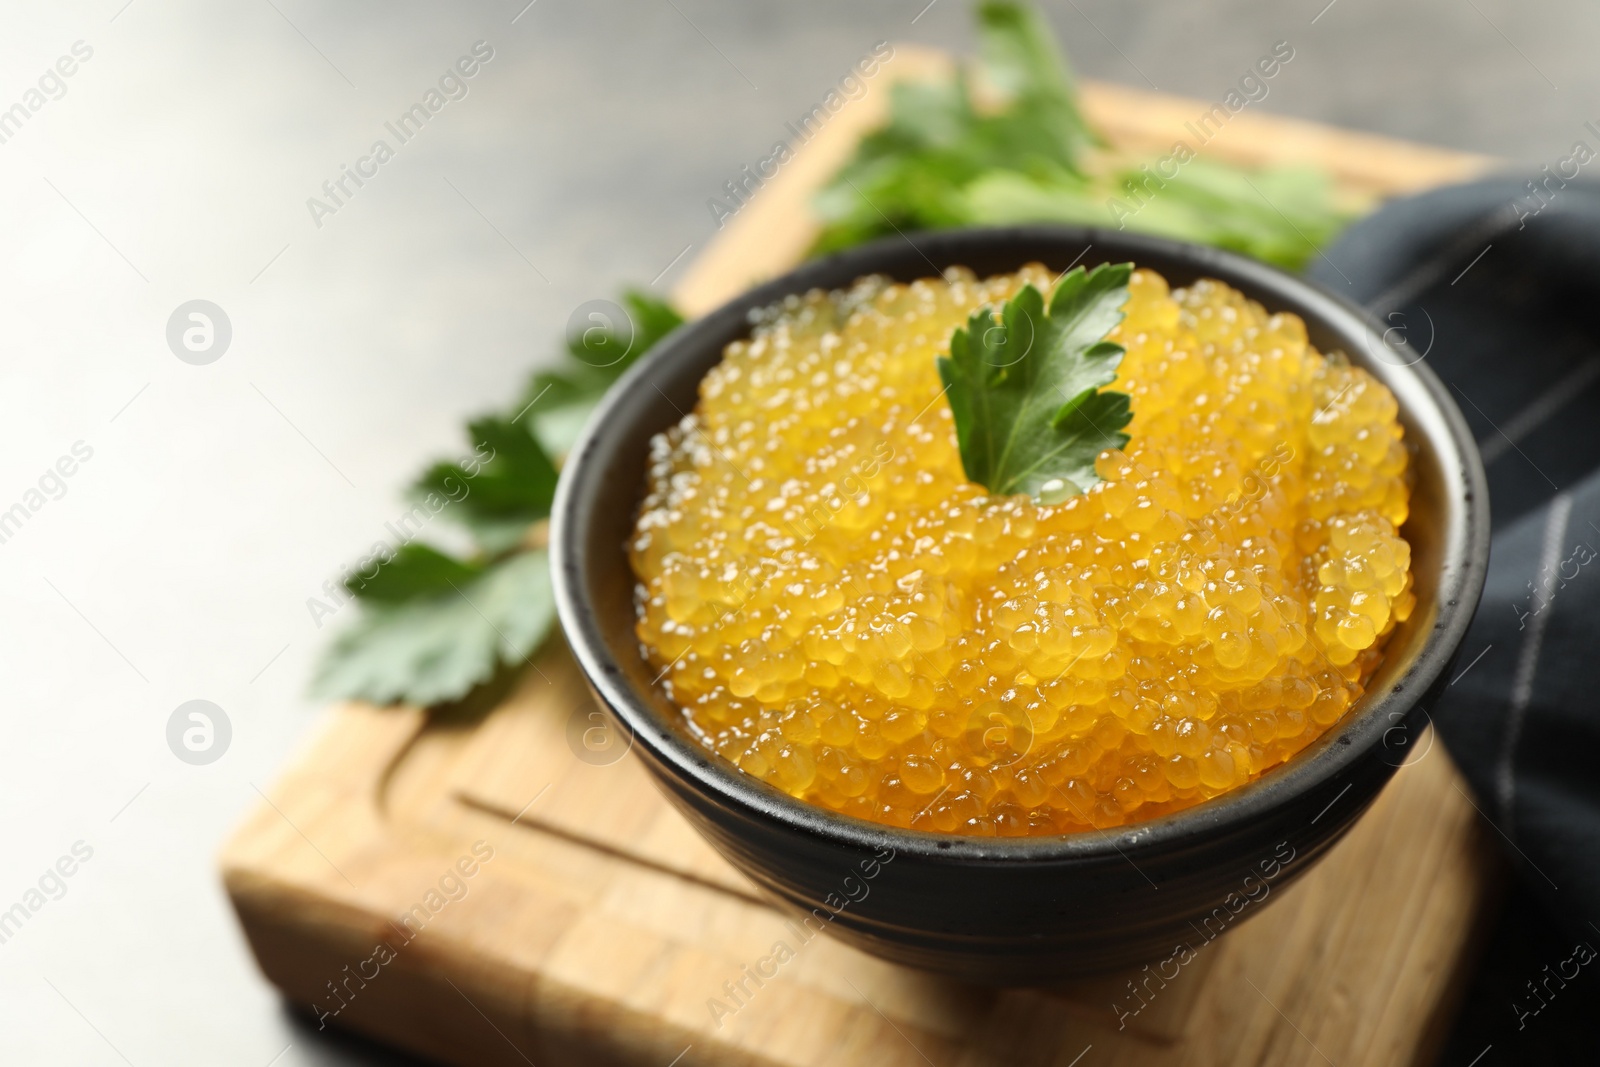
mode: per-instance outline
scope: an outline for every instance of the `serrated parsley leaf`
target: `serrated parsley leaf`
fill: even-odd
[[[476,686],[491,679],[499,668],[520,665],[542,643],[556,618],[547,555],[542,551],[528,551],[493,564],[468,583],[446,583],[448,592],[388,604],[366,603],[361,617],[333,641],[321,659],[313,685],[314,694],[325,698],[362,700],[377,704],[402,703],[425,707],[462,698]]]
[[[564,425],[551,435],[542,424],[554,417],[565,424],[580,423],[610,385],[634,363],[685,320],[671,305],[635,288],[622,293],[623,322],[613,323],[601,318],[566,340],[568,358],[560,368],[538,371],[531,377],[519,410],[529,414],[539,436],[569,445],[574,434]]]
[[[565,452],[596,401],[623,372],[685,320],[672,306],[635,289],[620,296],[625,314],[617,322],[601,317],[568,341],[559,367],[536,373],[512,414],[485,416],[467,425],[474,451],[459,462],[435,462],[410,486],[410,495],[469,531],[474,546],[464,560],[416,541],[398,545],[373,569],[352,569],[345,585],[361,601],[361,616],[323,649],[312,690],[324,697],[426,706],[464,698],[474,687],[495,679],[498,671],[524,662],[547,636],[555,619],[546,552],[537,549],[537,524],[549,516],[558,477],[552,457]]]
[[[409,542],[402,545],[369,576],[353,572],[345,583],[346,589],[362,601],[378,604],[394,603],[444,593],[456,586],[468,585],[483,573],[483,568],[473,563],[460,561],[420,542]]]
[[[835,251],[899,229],[946,227],[971,224],[965,188],[984,175],[997,171],[1044,175],[1061,182],[1085,180],[1080,156],[1102,141],[1080,115],[1069,69],[1041,14],[1029,5],[989,1],[977,10],[986,81],[1003,97],[997,110],[977,107],[963,71],[938,82],[894,82],[889,87],[890,104],[888,125],[863,137],[853,157],[816,197],[815,206],[824,223],[812,253]]]
[[[1101,450],[1122,447],[1130,438],[1120,431],[1132,418],[1127,394],[1099,390],[1114,380],[1124,349],[1104,338],[1122,321],[1132,263],[1073,269],[1058,282],[1047,309],[1040,291],[1027,284],[1001,307],[997,322],[993,308],[982,308],[951,336],[948,356],[939,357],[938,367],[955,420],[961,458],[967,478],[1001,495],[1024,493],[1046,502],[1059,502],[1099,481],[1093,465]]]
[[[531,524],[549,516],[557,481],[557,469],[542,445],[525,424],[490,415],[469,423],[469,432],[476,452],[469,468],[456,463],[438,463],[429,468],[412,486],[413,497],[425,497],[432,494],[448,498],[453,503],[443,514],[468,528],[481,548],[495,554],[516,545]]]
[[[863,137],[851,159],[817,195],[814,206],[823,223],[811,253],[835,252],[875,237],[932,228],[1046,222],[1107,225],[1234,249],[1297,270],[1350,221],[1326,173],[1303,169],[1236,167],[1211,159],[1197,160],[1189,143],[1158,160],[1092,155],[1087,151],[1106,142],[1083,118],[1068,66],[1043,17],[1032,4],[990,0],[977,6],[981,83],[991,90],[979,103],[962,69],[930,82],[891,83],[887,124]]]

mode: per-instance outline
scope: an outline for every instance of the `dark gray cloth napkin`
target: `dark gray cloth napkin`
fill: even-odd
[[[1364,308],[1408,358],[1422,359],[1446,382],[1477,439],[1488,474],[1494,534],[1486,589],[1449,686],[1432,717],[1529,892],[1570,935],[1600,946],[1600,870],[1600,371],[1600,186],[1541,173],[1531,185],[1526,177],[1487,180],[1393,202],[1355,226],[1306,273]]]

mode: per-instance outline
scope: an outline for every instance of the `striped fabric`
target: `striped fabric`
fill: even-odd
[[[1490,482],[1494,536],[1487,586],[1451,683],[1433,716],[1442,738],[1468,778],[1527,887],[1571,933],[1593,938],[1588,920],[1600,916],[1600,313],[1600,185],[1568,182],[1540,173],[1538,185],[1525,178],[1498,178],[1395,202],[1355,226],[1307,271],[1317,282],[1366,308],[1406,360],[1424,360],[1449,387],[1477,440]]]

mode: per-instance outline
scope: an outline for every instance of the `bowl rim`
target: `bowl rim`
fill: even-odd
[[[1383,339],[1363,309],[1316,282],[1232,252],[1182,241],[1084,226],[1031,225],[937,230],[880,239],[810,261],[734,297],[713,311],[680,326],[619,378],[593,412],[568,456],[558,487],[550,525],[553,586],[559,619],[576,660],[596,695],[650,759],[745,817],[775,822],[794,833],[868,851],[885,851],[951,864],[1090,862],[1189,846],[1197,832],[1235,830],[1326,786],[1355,768],[1448,669],[1465,637],[1486,578],[1489,544],[1488,484],[1473,437],[1446,387],[1425,363],[1411,363]],[[1150,256],[1185,260],[1198,274],[1306,306],[1329,332],[1362,339],[1369,357],[1351,360],[1369,369],[1381,350],[1395,357],[1382,377],[1412,378],[1447,433],[1429,436],[1457,510],[1441,532],[1439,584],[1433,625],[1411,665],[1382,692],[1367,691],[1353,709],[1298,754],[1251,781],[1186,809],[1123,826],[1047,836],[985,837],[901,828],[857,818],[800,800],[740,770],[704,748],[657,712],[633,688],[597,622],[597,611],[581,592],[589,545],[579,524],[581,507],[598,492],[594,454],[600,441],[623,432],[615,413],[627,391],[672,362],[699,353],[726,318],[817,287],[838,288],[850,283],[817,281],[844,273],[853,278],[878,272],[872,264],[909,244],[933,265],[927,251],[950,252],[991,244],[1068,242],[1113,249],[1112,256],[1080,257],[1090,264]],[[1017,266],[1036,258],[1022,253]]]

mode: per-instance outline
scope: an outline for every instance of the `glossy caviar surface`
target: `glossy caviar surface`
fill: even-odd
[[[987,281],[958,270],[907,286],[866,278],[846,292],[793,297],[766,312],[702,382],[697,409],[652,444],[646,495],[629,549],[637,580],[638,639],[689,733],[738,767],[804,800],[879,823],[969,835],[1060,834],[1133,822],[1187,807],[1242,784],[1298,752],[1343,716],[1377,665],[1384,636],[1412,610],[1409,545],[1396,533],[1408,514],[1407,457],[1392,395],[1366,372],[1313,350],[1298,317],[1271,314],[1213,280],[1174,291],[1154,272],[1134,272],[1124,321],[1109,337],[1127,347],[1114,388],[1133,398],[1129,444],[1098,457],[1099,484],[1055,506],[993,495],[966,479],[934,360],[965,316],[1030,282],[1048,294],[1055,276],[1034,265]]]

